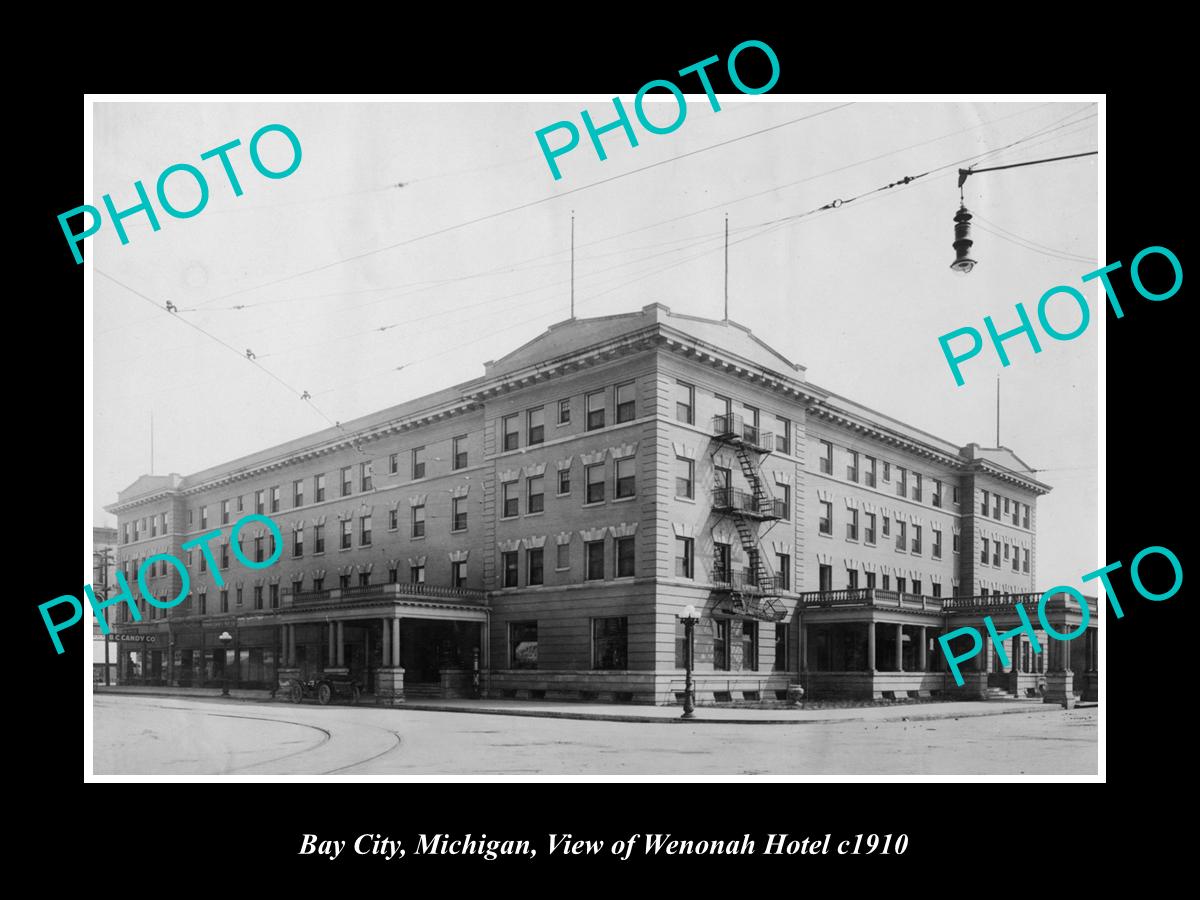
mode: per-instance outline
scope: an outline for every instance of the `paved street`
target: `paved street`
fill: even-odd
[[[776,775],[903,774],[1095,774],[1097,770],[1097,709],[1042,708],[1001,715],[974,715],[958,718],[891,721],[861,709],[857,720],[826,720],[800,724],[664,723],[595,721],[356,707],[220,701],[194,698],[97,694],[94,700],[94,757],[96,774],[165,775],[553,774],[558,775],[753,774]]]

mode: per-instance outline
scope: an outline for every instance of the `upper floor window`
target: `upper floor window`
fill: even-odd
[[[502,441],[502,449],[505,451],[516,450],[519,446],[519,423],[517,414],[512,414],[503,417],[501,421]]]
[[[507,518],[515,517],[519,515],[519,506],[518,483],[514,481],[510,482],[506,482],[502,484],[502,517]]]
[[[360,463],[360,479],[361,491],[366,492],[372,490],[373,478],[373,465],[370,461]]]
[[[398,474],[398,465],[399,453],[391,453],[388,458],[388,473],[393,475]]]
[[[634,497],[636,493],[635,464],[635,456],[615,460],[616,474],[616,498]]]
[[[690,537],[682,537],[676,536],[675,573],[677,577],[692,579],[694,575],[694,539]]]
[[[425,450],[425,446],[413,448],[411,452],[412,459],[411,463],[412,473],[412,480],[418,480],[424,478],[426,473]]]
[[[942,557],[942,531],[936,528],[932,530],[933,539],[932,546],[932,554],[933,558],[938,559]]]
[[[1013,501],[1012,510],[1012,524],[1017,527],[1020,523],[1020,515],[1021,501]]]
[[[527,411],[527,445],[533,445],[543,443],[545,438],[545,408],[541,406]]]
[[[293,481],[293,504],[294,508],[300,507],[304,505],[304,483],[303,479]]]
[[[828,501],[820,501],[820,508],[819,531],[822,534],[832,534],[832,502]]]
[[[935,479],[933,481],[932,506],[940,508],[942,505],[942,481]]]
[[[324,474],[319,474],[314,476],[314,502],[323,502],[325,499],[325,481],[326,479]]]
[[[859,455],[857,451],[851,450],[847,450],[847,479],[853,482],[857,482],[859,473]]]
[[[1000,520],[1000,496],[997,494],[993,494],[993,519]]]
[[[1026,504],[1023,510],[1023,527],[1027,529],[1030,527],[1030,506]]]
[[[918,502],[923,501],[923,496],[922,475],[919,473],[914,473],[914,481],[912,499]]]
[[[614,539],[616,562],[616,577],[633,577],[635,573],[635,541],[633,537],[619,537]]]
[[[922,554],[922,526],[918,524],[914,524],[912,541],[911,546],[911,552],[915,554]]]
[[[982,516],[987,516],[989,511],[990,493],[986,490],[982,490],[982,496],[980,512]]]
[[[676,497],[690,499],[694,497],[694,461],[683,457],[676,457]]]
[[[636,382],[628,382],[616,386],[615,392],[616,396],[616,423],[628,422],[636,418]]]
[[[223,500],[221,503],[221,524],[229,524],[230,518],[230,500]]]
[[[868,545],[874,545],[876,542],[876,513],[865,513],[864,542]]]
[[[200,509],[200,526],[202,530],[206,530],[208,526],[208,515],[207,506],[202,506]],[[134,538],[137,539],[136,522],[135,527]]]
[[[558,401],[558,417],[557,424],[562,425],[569,424],[571,419],[570,398],[565,398]]]
[[[783,483],[776,483],[776,489],[779,495],[781,516],[784,521],[790,521],[791,509],[791,500],[790,485]]]
[[[833,458],[833,448],[831,442],[820,440],[821,454],[819,467],[821,473],[828,474],[832,474]]]
[[[410,536],[413,538],[420,538],[425,536],[426,530],[426,512],[425,505],[422,503],[412,507],[411,516],[411,531]]]
[[[457,497],[452,499],[452,529],[455,531],[462,531],[467,529],[468,525],[467,498],[463,497]]]
[[[265,514],[265,491],[260,489],[255,491],[255,512],[260,515]]]
[[[857,541],[859,537],[858,531],[859,527],[858,518],[859,514],[859,510],[851,507],[848,511],[848,519],[846,527],[846,536],[848,540]]]
[[[527,512],[531,514],[544,511],[544,476],[533,476],[527,479]]]
[[[352,492],[352,486],[351,467],[347,466],[340,469],[341,479],[341,490],[342,496],[349,496]]]
[[[595,430],[605,426],[605,391],[597,391],[586,395],[586,430]]]
[[[877,478],[877,462],[876,458],[869,456],[865,456],[865,472],[864,483],[869,487],[876,488]]]
[[[897,495],[903,497],[907,495],[907,471],[904,467],[896,466],[897,474],[896,491]]]
[[[694,424],[694,406],[695,388],[690,384],[677,380],[675,388],[676,416],[677,420],[689,425]]]
[[[273,486],[270,490],[270,509],[271,513],[278,513],[281,506],[281,490],[279,486]]]
[[[359,517],[360,527],[360,546],[369,546],[372,541],[372,515],[368,513]]]
[[[604,580],[604,540],[585,542],[585,580]]]
[[[453,464],[453,469],[457,470],[467,467],[468,463],[467,436],[464,435],[453,438],[452,444]]]
[[[775,438],[777,451],[784,454],[790,454],[790,421],[782,416],[776,416],[776,429]]]
[[[586,466],[586,503],[602,502],[605,498],[605,484],[606,476],[604,462]]]
[[[980,560],[981,564],[987,564],[989,557],[989,543],[987,538],[981,538],[981,553]]]
[[[340,549],[350,549],[352,545],[352,521],[348,518],[341,521],[341,538]]]
[[[906,549],[906,538],[907,524],[904,520],[896,519],[896,549],[902,551]]]
[[[1025,574],[1029,572],[1029,549],[1023,549],[1022,554],[1022,570]]]

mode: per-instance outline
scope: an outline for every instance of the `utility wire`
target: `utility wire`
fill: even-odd
[[[471,225],[587,190],[626,177],[637,174],[705,152],[722,147],[845,108],[854,104],[845,103],[707,146],[575,188],[484,215],[394,243],[270,281],[223,295],[198,305],[202,305],[301,277],[414,243]]]

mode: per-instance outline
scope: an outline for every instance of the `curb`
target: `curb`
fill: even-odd
[[[884,717],[851,716],[831,718],[785,719],[703,718],[684,719],[679,716],[664,717],[624,714],[597,713],[551,710],[484,708],[467,708],[434,704],[405,702],[401,705],[385,707],[364,703],[357,708],[368,709],[388,708],[399,711],[409,710],[474,715],[488,715],[647,724],[760,725],[821,725],[857,722],[874,723],[916,722],[979,717],[1023,713],[1054,712],[1063,709],[1058,704],[1024,705],[1014,708],[995,708],[986,710],[914,716],[898,714]],[[237,702],[284,703],[267,697],[237,697],[223,698],[219,695],[191,695],[167,692],[149,691],[131,692],[99,688],[94,688],[94,694],[217,700],[225,700]],[[1076,704],[1075,709],[1097,708],[1098,703]]]

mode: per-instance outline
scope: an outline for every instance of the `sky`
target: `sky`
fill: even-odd
[[[803,102],[793,97],[720,95],[721,111],[690,94],[684,123],[669,135],[651,135],[633,119],[637,148],[618,129],[602,136],[608,159],[598,159],[581,124],[581,108],[599,125],[614,117],[611,99],[389,102],[100,102],[93,107],[93,206],[108,192],[118,210],[134,205],[139,178],[152,195],[160,172],[177,162],[196,165],[209,181],[209,204],[191,219],[161,218],[157,233],[141,213],[124,220],[130,243],[122,246],[110,221],[86,244],[93,280],[93,523],[116,524],[102,507],[151,467],[151,415],[155,474],[187,474],[481,375],[484,361],[498,358],[570,315],[570,220],[575,213],[575,298],[579,318],[634,311],[654,301],[691,315],[722,318],[724,215],[729,214],[729,315],[801,366],[815,384],[956,443],[996,444],[996,376],[1001,385],[1001,440],[1055,489],[1038,501],[1039,586],[1071,585],[1107,560],[1097,560],[1097,354],[1098,284],[1081,285],[1080,276],[1097,268],[1098,168],[1096,156],[972,175],[964,186],[964,202],[975,215],[974,273],[959,277],[950,270],[959,165],[994,166],[1097,149],[1097,107],[1088,102]],[[1024,337],[1005,343],[1013,363],[1004,369],[990,347],[963,366],[965,386],[956,386],[936,338],[991,315],[1001,331],[1016,326],[1018,301],[1035,317],[1038,298],[1054,285],[1076,286],[1089,298],[1094,321],[1078,339],[1063,343],[1045,338],[1036,356]],[[303,147],[299,168],[283,179],[263,178],[247,156],[251,135],[273,122],[292,128]],[[563,178],[555,181],[533,135],[562,119],[577,124],[581,145],[557,159]],[[236,138],[243,144],[229,153],[244,193],[235,197],[217,161],[199,155]],[[263,163],[278,171],[292,160],[287,140],[271,132],[260,143]],[[186,173],[168,179],[168,197],[181,210],[194,206],[199,192]],[[1072,304],[1058,300],[1048,310],[1052,325],[1068,332],[1080,321]],[[676,103],[646,104],[652,122],[670,122]],[[876,189],[929,171],[907,185]]]

